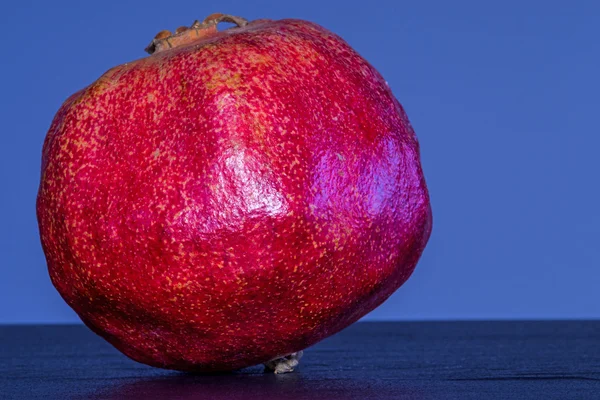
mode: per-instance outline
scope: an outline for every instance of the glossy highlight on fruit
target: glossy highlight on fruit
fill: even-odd
[[[160,33],[146,49],[152,55],[111,69],[89,86],[68,98],[55,116],[44,142],[37,212],[41,239],[53,285],[86,325],[132,359],[161,368],[199,372],[232,370],[279,359],[283,360],[350,325],[383,302],[409,278],[429,238],[432,224],[429,198],[420,163],[419,144],[405,113],[380,74],[341,38],[314,23],[295,19],[248,21],[219,13],[189,27]],[[218,32],[219,21],[233,22],[238,26]]]

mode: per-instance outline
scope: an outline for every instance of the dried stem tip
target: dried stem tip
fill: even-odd
[[[216,13],[210,15],[201,23],[197,20],[189,27],[182,26],[176,29],[175,33],[165,30],[159,32],[144,50],[150,54],[154,54],[172,48],[180,46],[217,33],[217,24],[221,22],[228,22],[236,24],[238,28],[248,24],[247,20],[243,18],[226,14]]]

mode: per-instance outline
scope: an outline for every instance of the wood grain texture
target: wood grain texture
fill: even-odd
[[[83,326],[0,326],[0,399],[11,399],[312,399],[600,399],[600,321],[514,322],[405,322],[359,323],[309,349],[306,353],[297,372],[279,376],[263,373],[261,367],[253,367],[236,373],[198,376],[154,369],[129,360]]]

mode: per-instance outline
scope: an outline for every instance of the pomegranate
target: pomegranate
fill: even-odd
[[[421,167],[418,141],[403,109],[379,73],[341,38],[313,23],[296,19],[247,21],[238,17],[215,14],[187,28],[160,32],[147,48],[150,56],[112,68],[91,85],[68,98],[57,113],[44,141],[37,211],[41,240],[52,282],[66,302],[90,328],[130,358],[152,366],[185,371],[227,371],[262,363],[276,372],[290,372],[297,364],[302,350],[352,324],[385,300],[409,278],[431,234],[431,207]],[[232,21],[236,26],[218,32],[218,22]]]

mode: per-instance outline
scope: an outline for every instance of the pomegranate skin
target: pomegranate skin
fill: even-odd
[[[379,73],[340,38],[316,24],[300,20],[261,20],[113,68],[88,87],[69,97],[55,116],[44,143],[37,211],[41,240],[53,285],[86,325],[132,359],[156,367],[187,371],[227,371],[254,365],[301,350],[345,328],[382,303],[410,277],[431,233],[432,220],[429,198],[420,163],[419,144],[404,111]]]

